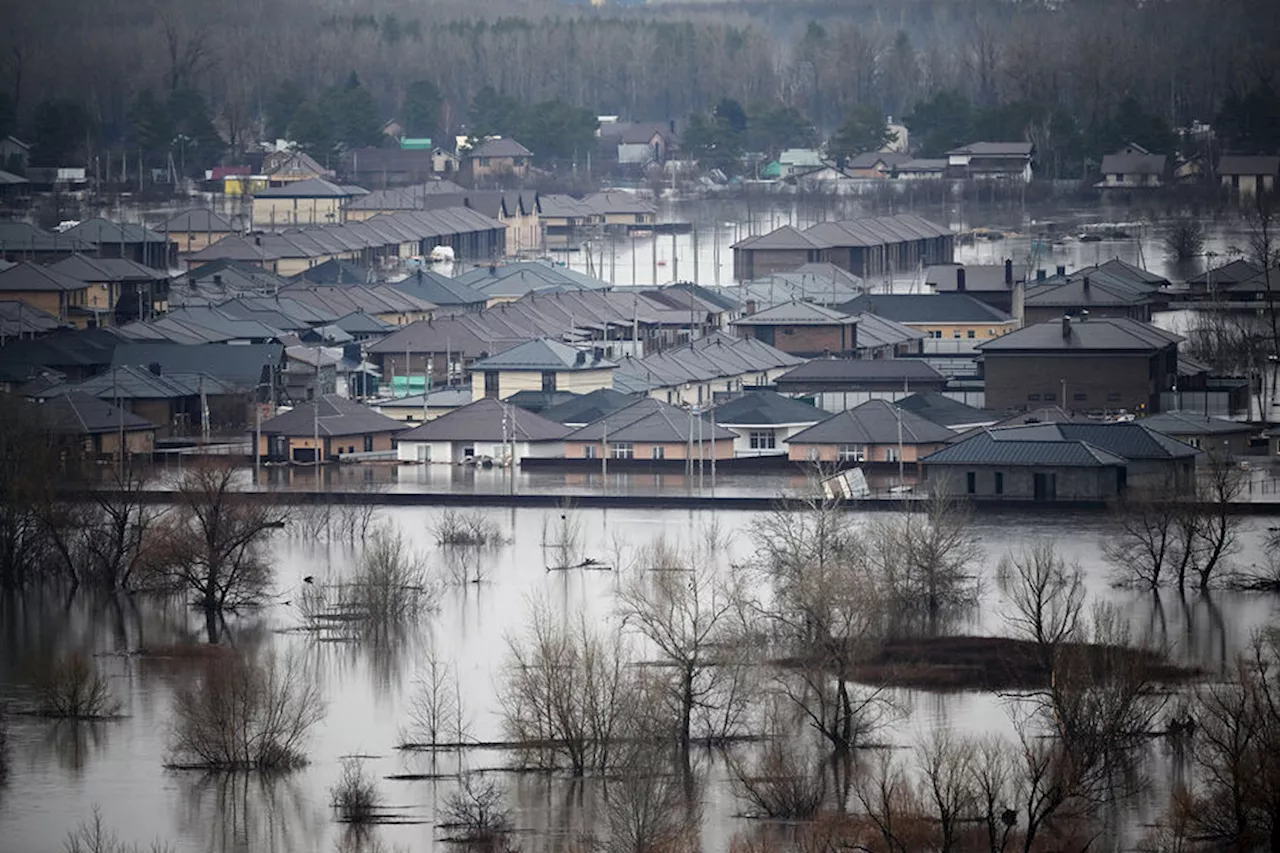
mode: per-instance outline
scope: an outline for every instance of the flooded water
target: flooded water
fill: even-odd
[[[338,778],[341,756],[361,754],[376,775],[452,774],[457,759],[396,751],[416,675],[428,648],[457,664],[473,738],[484,741],[502,737],[496,689],[508,637],[524,626],[532,601],[543,601],[561,613],[584,611],[597,623],[614,621],[614,572],[550,571],[543,543],[559,521],[560,510],[486,510],[511,540],[476,564],[481,583],[446,584],[438,611],[386,647],[322,642],[303,631],[296,600],[308,575],[323,583],[353,571],[358,551],[282,533],[274,542],[275,573],[272,605],[229,621],[229,641],[253,651],[294,652],[322,686],[329,712],[310,738],[310,766],[284,777],[205,774],[165,770],[174,689],[189,676],[189,663],[135,655],[141,649],[202,640],[203,619],[186,610],[141,599],[109,604],[35,596],[5,602],[0,613],[0,700],[22,702],[26,665],[56,651],[92,650],[124,706],[124,720],[71,726],[20,716],[13,721],[12,780],[0,792],[0,850],[29,853],[61,850],[64,836],[98,807],[106,825],[127,841],[168,840],[178,851],[307,853],[332,850],[344,834],[329,807],[328,791]],[[1276,622],[1280,604],[1275,597],[1225,593],[1179,600],[1114,590],[1101,550],[1108,532],[1100,515],[978,517],[973,524],[984,548],[982,602],[966,631],[995,634],[1004,631],[1002,598],[993,569],[1001,554],[1044,535],[1084,569],[1090,596],[1119,604],[1139,634],[1168,644],[1176,656],[1212,671],[1244,643],[1255,626]],[[729,535],[726,559],[746,558],[753,513],[569,510],[571,522],[581,527],[585,554],[610,563],[620,540],[636,547],[661,535],[690,541],[714,521]],[[559,778],[502,773],[523,848],[547,849],[600,822],[591,797]],[[886,735],[888,742],[905,746],[936,726],[967,732],[1011,731],[1002,701],[989,694],[939,695],[903,693],[912,713]],[[372,830],[390,848],[417,851],[444,849],[435,823],[456,779],[383,780],[379,784],[387,803],[404,822]],[[720,763],[709,760],[702,840],[706,851],[725,851],[733,834],[746,826]],[[434,546],[430,529],[440,509],[380,509],[378,519],[398,527],[439,571],[447,559]],[[1266,520],[1249,518],[1241,562],[1259,561]],[[503,768],[512,761],[505,753],[474,751],[461,760],[471,768]],[[851,515],[850,524],[864,524],[871,516]]]

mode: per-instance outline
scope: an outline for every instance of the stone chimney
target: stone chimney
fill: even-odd
[[[1014,283],[1013,274],[1013,263],[1012,259],[1006,259],[1004,263],[1004,280],[1006,287],[1011,289]]]
[[[1091,287],[1090,277],[1087,275],[1083,277],[1082,283],[1083,293],[1086,299],[1090,297]]]
[[[966,272],[965,267],[961,266],[956,269],[956,291],[961,293],[966,292]]]
[[[1064,314],[1062,321],[1062,336],[1064,340],[1071,338],[1071,320],[1070,316]]]
[[[745,302],[744,316],[748,316],[753,315],[757,309],[757,304],[755,300],[750,299]]]
[[[1056,268],[1056,275],[1060,277],[1066,275],[1066,265],[1058,265]]]

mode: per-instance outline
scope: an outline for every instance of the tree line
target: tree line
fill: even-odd
[[[114,148],[180,160],[184,151],[202,167],[212,158],[210,126],[233,156],[251,141],[290,132],[318,151],[373,142],[380,122],[395,116],[415,134],[438,137],[492,125],[488,91],[519,104],[528,113],[505,127],[538,140],[532,149],[555,149],[562,135],[578,140],[581,110],[647,121],[709,115],[726,98],[761,116],[798,114],[823,137],[835,133],[861,110],[897,119],[910,116],[922,151],[932,154],[971,136],[1030,139],[1061,176],[1130,138],[1166,148],[1171,128],[1215,120],[1230,147],[1266,151],[1280,147],[1274,42],[1280,13],[1267,0],[1120,2],[865,2],[852,23],[841,5],[804,6],[809,22],[753,6],[584,11],[563,9],[537,16],[499,3],[433,6],[430,14],[400,0],[382,0],[358,14],[309,0],[287,0],[268,9],[239,0],[213,8],[138,7],[117,2],[84,7],[81,0],[54,0],[7,16],[0,44],[0,134],[15,131],[35,141],[37,161],[91,160],[95,153]],[[568,142],[554,155],[570,157],[579,146]]]

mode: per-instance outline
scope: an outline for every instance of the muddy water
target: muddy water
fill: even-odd
[[[546,525],[554,530],[559,512],[523,509],[490,511],[512,540],[479,563],[481,583],[445,586],[438,612],[383,649],[319,642],[296,630],[302,621],[294,603],[305,576],[340,577],[354,566],[355,549],[282,536],[275,541],[275,599],[263,612],[231,620],[231,641],[256,651],[296,651],[322,684],[329,713],[312,737],[310,766],[286,777],[214,776],[164,770],[173,689],[187,677],[188,665],[124,654],[201,636],[202,621],[182,609],[138,601],[116,605],[33,597],[5,604],[0,614],[0,698],[21,702],[23,662],[61,649],[92,649],[112,682],[128,716],[119,722],[71,726],[18,717],[13,727],[13,773],[8,787],[0,791],[0,850],[27,853],[61,850],[65,834],[99,807],[105,822],[125,840],[143,842],[163,837],[181,851],[277,851],[287,853],[333,849],[342,834],[326,803],[343,755],[368,754],[367,766],[379,775],[454,772],[455,757],[437,759],[394,751],[417,669],[429,644],[458,665],[473,736],[484,741],[502,735],[495,693],[506,638],[523,624],[531,601],[542,600],[563,613],[585,608],[594,620],[611,621],[615,575],[603,572],[548,572],[543,546]],[[1003,630],[1002,597],[993,569],[999,555],[1035,536],[1048,536],[1085,569],[1090,595],[1119,604],[1138,633],[1166,641],[1178,656],[1212,670],[1242,645],[1255,625],[1274,623],[1280,611],[1275,598],[1218,593],[1211,601],[1164,599],[1113,590],[1101,553],[1106,531],[1099,516],[1031,515],[976,519],[975,528],[986,551],[983,601],[967,630],[994,633]],[[586,553],[608,562],[616,539],[639,545],[661,534],[688,539],[714,520],[731,536],[730,558],[747,554],[750,513],[575,511],[570,518],[581,525]],[[591,792],[538,776],[503,774],[524,846],[540,850],[600,822]],[[912,712],[886,736],[891,743],[909,744],[935,726],[961,731],[1009,733],[1009,721],[1000,700],[980,693],[943,696],[907,693],[902,698]],[[405,822],[376,828],[377,837],[394,847],[418,852],[443,848],[433,823],[454,781],[382,781],[386,801]],[[710,761],[702,834],[706,850],[725,850],[730,837],[745,826],[720,765]],[[429,531],[437,509],[381,510],[381,520],[397,525],[437,568],[445,558],[433,548]],[[1264,519],[1251,519],[1241,562],[1259,561]],[[476,751],[463,760],[472,767],[503,767],[510,756]]]

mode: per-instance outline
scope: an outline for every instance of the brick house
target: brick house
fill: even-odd
[[[1074,321],[1064,316],[1060,322],[1039,323],[979,345],[985,384],[986,408],[997,410],[1021,410],[1055,403],[1070,411],[1130,410],[1153,413],[1160,411],[1161,393],[1172,390],[1178,373],[1177,345],[1184,338],[1128,318],[1092,318]]]
[[[826,355],[852,356],[858,348],[857,320],[843,312],[809,302],[793,301],[765,309],[742,317],[731,323],[742,337],[753,338],[790,354],[805,357],[816,357]]]

